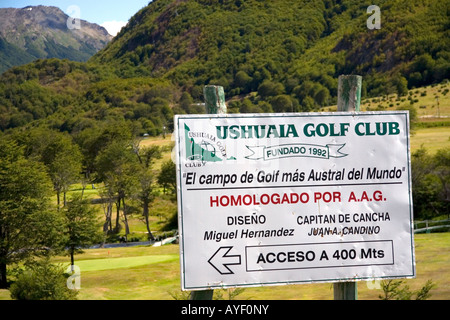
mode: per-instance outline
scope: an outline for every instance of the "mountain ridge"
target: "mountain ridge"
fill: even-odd
[[[68,22],[69,16],[57,7],[47,6],[29,6],[22,8],[0,8],[0,38],[3,44],[4,51],[0,47],[0,73],[13,66],[27,63],[39,58],[67,58],[74,61],[86,61],[94,54],[104,47],[112,38],[103,27],[97,25],[83,20],[79,20],[79,28],[68,28]],[[17,51],[15,55],[10,54],[13,50]]]
[[[229,2],[218,0],[176,1],[157,0],[138,12],[108,46],[93,56],[92,61],[106,63],[114,61],[119,73],[131,66],[140,72],[155,77],[166,77],[186,88],[192,94],[193,88],[195,98],[199,98],[194,83],[223,85],[228,96],[256,91],[263,80],[273,80],[284,85],[284,93],[291,94],[292,85],[288,79],[298,79],[298,83],[305,81],[313,81],[327,88],[332,98],[336,93],[336,80],[330,81],[329,77],[336,79],[339,74],[358,73],[367,77],[365,91],[377,95],[384,91],[395,91],[398,83],[406,79],[409,87],[426,85],[450,77],[450,51],[449,13],[450,1],[416,0],[405,3],[401,1],[379,1],[382,25],[379,30],[369,30],[365,22],[369,17],[365,1],[328,0],[294,1],[268,1],[254,0]],[[435,65],[436,69],[423,76],[420,57]],[[239,86],[244,77],[235,78],[238,72],[253,79],[253,85]],[[373,80],[374,74],[384,78],[385,84]],[[298,96],[300,103],[306,97]],[[325,51],[318,52],[322,46]]]

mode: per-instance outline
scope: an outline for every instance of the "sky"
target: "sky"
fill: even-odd
[[[10,7],[15,8],[21,8],[32,5],[33,6],[41,5],[58,7],[67,14],[72,17],[81,19],[89,22],[98,24],[104,27],[111,35],[115,36],[120,30],[135,13],[148,4],[151,0],[127,0],[123,1],[89,0],[0,0],[0,8],[6,8]]]

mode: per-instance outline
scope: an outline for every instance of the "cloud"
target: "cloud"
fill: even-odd
[[[122,27],[126,25],[128,23],[125,21],[118,21],[115,20],[111,21],[107,21],[101,24],[101,26],[105,28],[111,36],[116,36],[119,31],[120,31]]]

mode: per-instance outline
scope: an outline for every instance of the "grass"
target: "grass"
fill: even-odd
[[[98,271],[119,269],[126,268],[130,268],[143,265],[166,262],[178,259],[178,255],[151,255],[149,256],[130,257],[116,258],[111,258],[88,260],[81,260],[76,262],[76,265],[82,270],[86,272],[91,271]]]
[[[102,249],[90,249],[75,257],[75,264],[81,268],[81,287],[78,298],[82,300],[101,299],[112,300],[171,299],[175,296],[181,296],[180,284],[179,245],[168,245],[161,247],[153,247],[145,246],[137,247]],[[416,279],[405,279],[404,283],[414,290],[421,288],[429,278],[437,285],[431,291],[431,299],[450,299],[450,250],[450,233],[415,234],[415,246],[417,275]],[[286,300],[309,299],[333,299],[333,285],[329,283],[321,284],[308,284],[247,288],[236,298],[241,299],[277,299]],[[358,286],[358,299],[363,300],[377,300],[382,291],[378,289],[370,289],[366,281],[359,281]],[[0,299],[9,299],[9,290],[0,290]],[[56,262],[63,263],[68,263],[69,257],[57,257]]]
[[[82,289],[80,290],[79,299],[87,300],[96,299],[128,300],[143,299],[171,299],[169,291],[174,289],[179,281],[179,249],[177,245],[169,245],[162,247],[151,247],[145,246],[141,247],[102,249],[87,250],[84,254],[76,257],[75,264],[79,265],[81,270]],[[92,270],[83,270],[83,264],[90,266]],[[117,268],[115,264],[116,259],[118,263]]]
[[[397,95],[389,95],[385,97],[381,97],[366,99],[361,102],[361,111],[378,109],[383,110],[393,110],[413,104],[417,111],[418,121],[425,125],[418,128],[414,131],[411,137],[411,151],[415,151],[423,145],[431,155],[440,149],[450,147],[450,127],[447,123],[450,122],[450,82],[443,83],[416,89],[409,90],[408,95],[401,97],[397,97]],[[430,127],[431,124],[439,122],[441,126]],[[445,122],[447,126],[442,126]]]
[[[411,137],[410,143],[411,153],[418,149],[422,146],[427,149],[430,154],[434,154],[437,150],[450,147],[450,126],[442,127],[422,128],[418,129]]]
[[[397,95],[392,95],[363,100],[361,104],[361,111],[378,109],[383,110],[394,110],[398,108],[407,106],[412,103],[415,107],[417,111],[418,121],[426,126],[420,126],[412,133],[411,140],[411,151],[415,151],[423,145],[431,155],[440,149],[450,147],[450,127],[447,122],[450,122],[450,82],[446,82],[421,88],[409,90],[408,95],[401,97],[397,97]],[[440,126],[433,127],[429,125],[440,122]],[[443,126],[444,122],[447,125]]]
[[[399,97],[395,94],[379,97],[362,99],[361,104],[361,109],[362,111],[379,109],[377,110],[394,110],[401,107],[412,105],[416,107],[419,119],[424,120],[432,118],[438,118],[445,119],[450,117],[450,82],[442,82],[444,83],[409,90],[407,95]]]

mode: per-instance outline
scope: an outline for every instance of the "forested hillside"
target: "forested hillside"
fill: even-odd
[[[379,1],[382,25],[379,30],[368,30],[366,21],[370,16],[367,12],[367,3],[363,1],[210,1],[160,1],[153,3],[136,14],[125,29],[102,51],[91,60],[107,64],[114,60],[118,73],[124,76],[143,74],[156,77],[165,77],[188,90],[194,99],[200,99],[202,85],[210,83],[223,85],[228,97],[257,91],[261,99],[270,103],[277,109],[282,109],[276,96],[284,95],[298,109],[307,111],[325,105],[336,96],[337,78],[340,74],[356,73],[364,76],[364,93],[372,96],[395,92],[405,84],[410,88],[441,81],[449,76],[450,66],[449,1]]]
[[[28,65],[11,69],[0,77],[0,130],[19,127],[36,120],[62,131],[82,130],[96,122],[110,119],[132,121],[138,133],[159,134],[164,126],[170,126],[173,113],[197,113],[203,111],[193,103],[202,102],[202,87],[207,84],[223,85],[228,102],[229,112],[258,112],[313,111],[336,102],[337,79],[340,74],[359,74],[363,76],[363,97],[394,93],[405,94],[407,89],[439,82],[450,77],[450,39],[449,0],[380,1],[381,29],[368,30],[366,21],[369,17],[366,3],[362,1],[330,0],[294,1],[290,0],[270,1],[255,0],[241,1],[198,0],[188,1],[156,0],[138,12],[108,45],[86,63],[76,63],[63,60],[39,60]]]

